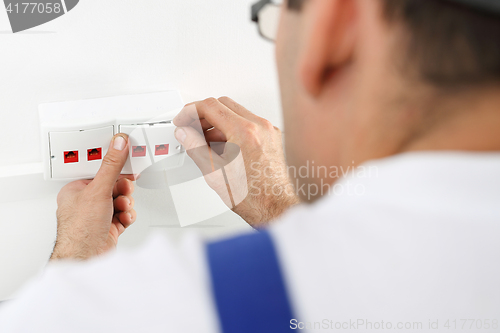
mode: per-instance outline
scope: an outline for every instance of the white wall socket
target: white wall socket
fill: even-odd
[[[41,104],[39,109],[44,175],[46,180],[65,180],[90,179],[94,177],[100,166],[113,136],[118,133],[128,133],[131,142],[128,160],[121,174],[139,174],[147,168],[154,166],[159,168],[168,169],[182,166],[184,162],[185,152],[174,136],[175,127],[171,122],[184,105],[180,94],[175,91],[153,93],[65,102]]]

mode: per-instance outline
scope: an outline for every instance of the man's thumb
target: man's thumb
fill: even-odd
[[[93,181],[92,180],[92,185],[101,190],[112,193],[115,184],[121,172],[128,157],[128,135],[121,133],[114,136],[110,144],[107,154],[102,160],[102,164]]]

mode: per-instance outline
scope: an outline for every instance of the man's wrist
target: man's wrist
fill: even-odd
[[[55,244],[54,249],[51,256],[49,260],[50,261],[62,260],[67,259],[83,261],[91,257],[91,255],[88,251],[81,247],[76,249],[72,244],[81,244],[77,242],[60,241],[58,236],[58,239]]]
[[[244,219],[248,224],[255,228],[265,227],[269,223],[277,219],[286,211],[292,207],[300,203],[299,197],[295,195],[286,195],[279,197],[269,197],[270,200],[264,203],[255,203],[243,202],[234,209],[234,212]]]

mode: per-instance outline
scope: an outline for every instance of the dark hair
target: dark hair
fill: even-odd
[[[402,59],[406,69],[415,69],[420,79],[437,86],[445,87],[487,83],[500,81],[500,18],[493,15],[443,0],[380,0],[383,2],[384,16],[389,23],[402,23],[406,30],[405,47],[407,52]],[[288,0],[289,7],[293,9],[300,9],[305,0]]]
[[[288,6],[290,9],[299,10],[301,9],[304,2],[304,0],[288,0]]]

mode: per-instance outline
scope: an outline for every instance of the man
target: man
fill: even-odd
[[[226,142],[240,147],[250,192],[243,201],[237,200],[234,211],[258,228],[278,219],[260,232],[208,245],[189,237],[178,249],[159,237],[134,253],[114,253],[83,263],[50,264],[41,280],[29,286],[19,297],[0,310],[0,332],[276,332],[299,329],[312,331],[337,330],[457,331],[462,329],[499,331],[500,308],[500,152],[500,6],[493,0],[289,0],[283,6],[276,45],[285,121],[286,157],[293,179],[288,179],[278,129],[228,98],[210,99],[189,105],[175,118],[176,136],[203,170],[205,161],[221,161],[227,157],[208,150],[205,142]],[[127,137],[117,135],[95,180],[72,183],[62,190],[58,200],[58,236],[52,259],[88,259],[114,248],[120,234],[135,220],[130,179],[117,179],[127,156]],[[222,196],[239,176],[237,171],[221,186],[215,177],[206,180]],[[273,38],[262,14],[254,13],[266,38]],[[292,181],[304,204],[299,206],[295,193],[288,190]],[[277,187],[283,191],[252,191],[259,186]],[[261,1],[255,11],[266,9],[266,1]],[[267,178],[264,169],[275,172]],[[304,166],[310,173],[300,176]]]

